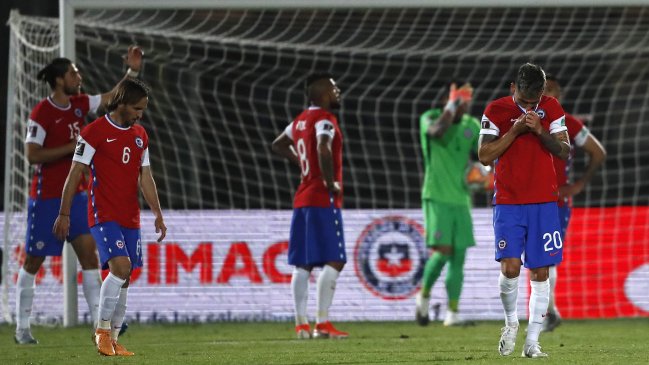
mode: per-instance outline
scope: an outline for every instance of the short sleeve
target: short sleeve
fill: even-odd
[[[284,130],[285,136],[286,134],[289,139],[293,140],[293,132],[292,130],[293,126],[293,122],[291,122]]]
[[[489,104],[486,109],[481,119],[480,126],[481,127],[480,131],[480,135],[489,135],[500,136],[500,129],[497,123],[496,114],[493,107],[493,104]]]
[[[38,123],[31,119],[28,122],[27,132],[26,136],[25,143],[33,143],[42,146],[46,137],[47,133],[45,129]]]
[[[99,94],[97,95],[89,95],[88,98],[89,106],[89,110],[88,112],[92,114],[97,114],[97,110],[99,107],[101,103],[101,95]]]
[[[546,109],[548,119],[550,120],[549,129],[550,134],[554,134],[566,131],[568,130],[566,126],[566,118],[565,113],[563,109],[559,103],[555,98],[551,98],[547,106],[547,111]]]
[[[90,165],[95,153],[96,149],[80,136],[78,139],[77,143],[73,157],[73,161],[82,163],[86,165]]]
[[[149,153],[148,148],[146,148],[143,153],[141,166],[150,166]]]
[[[325,119],[324,119],[315,123],[316,136],[325,135],[326,135],[333,139],[335,135],[335,127],[333,122],[329,120]]]
[[[582,147],[586,142],[590,134],[590,132],[588,128],[584,126],[581,129],[574,138],[574,142],[578,147]]]

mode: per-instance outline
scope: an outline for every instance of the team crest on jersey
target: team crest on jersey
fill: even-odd
[[[503,239],[498,242],[498,246],[500,250],[502,250],[506,248],[507,244],[505,240]]]
[[[83,114],[80,108],[75,108],[74,113],[77,117],[82,117]]]
[[[135,139],[135,143],[139,148],[143,148],[143,141],[140,137],[136,137]]]
[[[414,220],[399,216],[388,216],[373,221],[365,228],[357,240],[354,252],[355,271],[361,282],[372,294],[387,300],[395,300],[406,299],[412,296],[418,289],[427,257],[426,252],[423,227]]]
[[[45,247],[45,243],[42,241],[38,241],[36,244],[36,246],[37,250],[41,250]]]
[[[119,249],[123,249],[125,245],[123,240],[117,240],[115,244],[116,244],[116,245]]]
[[[536,113],[539,115],[540,119],[544,119],[546,114],[546,112],[542,109],[538,109],[537,108]]]

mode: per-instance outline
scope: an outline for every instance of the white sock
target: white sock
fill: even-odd
[[[332,303],[335,290],[336,281],[339,275],[339,272],[331,266],[325,265],[317,281],[317,314],[316,323],[320,323],[327,322],[329,309]]]
[[[16,287],[16,321],[17,323],[16,330],[26,329],[30,329],[30,317],[32,310],[32,306],[35,288],[35,275],[30,274],[21,267],[19,271]]]
[[[508,278],[501,272],[499,277],[500,295],[504,310],[506,319],[506,326],[515,327],[519,325],[517,314],[518,281],[520,277],[512,278]]]
[[[98,323],[97,328],[102,329],[111,329],[111,321],[114,314],[116,305],[120,296],[120,291],[126,280],[119,278],[111,273],[110,273],[103,282],[100,291],[100,302]]]
[[[296,267],[293,272],[291,282],[291,287],[293,295],[296,325],[308,324],[307,312],[308,291],[310,272],[301,268]]]
[[[549,267],[549,286],[550,284],[549,298],[548,311],[549,313],[558,314],[558,310],[555,304],[555,291],[558,274],[556,265],[554,265]]]
[[[531,345],[537,343],[547,311],[548,306],[550,285],[548,280],[540,282],[536,281],[531,281],[531,293],[529,303],[529,322],[527,332],[526,345]]]
[[[115,309],[111,322],[112,329],[111,336],[113,340],[117,340],[123,323],[127,307],[127,301],[128,287],[126,288],[121,288],[120,293]]]
[[[93,325],[97,323],[97,315],[99,307],[99,300],[101,287],[102,283],[99,270],[97,269],[91,269],[87,270],[82,270],[82,284],[83,288],[84,296],[86,300]]]

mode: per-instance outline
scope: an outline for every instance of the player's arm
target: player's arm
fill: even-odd
[[[453,122],[457,108],[464,104],[468,106],[472,99],[473,87],[467,82],[458,89],[454,82],[451,86],[447,103],[442,114],[436,121],[428,120],[429,125],[426,133],[431,138],[442,138]],[[425,113],[422,118],[427,117]]]
[[[68,235],[70,223],[70,212],[73,198],[77,190],[81,177],[86,171],[88,167],[84,164],[76,161],[73,161],[68,175],[65,182],[63,189],[59,213],[53,227],[53,232],[55,236],[61,240],[65,240]]]
[[[73,153],[75,149],[76,141],[71,141],[68,143],[59,147],[49,148],[44,148],[43,146],[36,143],[26,143],[26,155],[27,159],[30,164],[39,164],[46,163],[58,160]]]
[[[570,151],[569,135],[565,126],[560,126],[560,120],[564,120],[564,116],[551,123],[549,132],[541,124],[541,119],[539,115],[533,111],[530,111],[525,114],[525,123],[530,129],[540,140],[544,147],[554,155],[564,160],[568,159]]]
[[[161,233],[157,241],[160,242],[165,238],[167,229],[163,218],[155,182],[149,165],[143,166],[141,167],[140,178],[140,188],[144,198],[155,217],[155,225],[156,233]]]
[[[479,144],[478,151],[478,157],[480,162],[485,166],[492,165],[495,160],[502,156],[520,134],[525,133],[530,130],[524,123],[525,114],[522,114],[516,121],[510,130],[500,137],[492,134],[481,134],[478,143]]]
[[[424,113],[421,117],[423,123],[428,123],[428,127],[426,130],[426,135],[430,138],[442,138],[447,130],[452,124],[454,117],[454,112],[447,108],[445,108],[440,116],[436,120],[432,120],[429,113]]]
[[[137,77],[141,69],[142,63],[143,52],[141,48],[133,45],[128,48],[127,54],[125,57],[124,61],[128,66],[129,68],[126,73],[122,79],[123,80],[129,77]],[[109,101],[111,96],[117,85],[110,91],[101,94],[101,99],[99,107],[103,109]]]
[[[589,157],[589,160],[586,169],[580,178],[573,183],[560,188],[560,194],[562,197],[569,196],[573,196],[579,194],[584,188],[603,164],[606,158],[606,150],[597,138],[588,132],[588,134],[585,141],[581,147]]]
[[[333,154],[331,149],[333,138],[326,134],[319,134],[317,137],[317,149],[319,165],[320,169],[325,185],[330,192],[334,194],[339,194],[341,191],[339,183],[334,180],[334,171]]]
[[[272,143],[272,151],[280,156],[289,160],[295,165],[299,167],[300,165],[299,157],[293,147],[293,142],[289,135],[284,130]]]

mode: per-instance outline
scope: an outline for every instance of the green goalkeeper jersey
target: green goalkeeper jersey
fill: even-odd
[[[471,202],[468,188],[465,179],[466,168],[472,151],[477,152],[480,127],[478,119],[467,114],[464,115],[459,123],[454,123],[447,129],[442,138],[431,138],[427,136],[427,130],[430,124],[436,122],[442,113],[442,109],[431,109],[420,116],[420,134],[425,170],[425,176],[422,191],[422,198],[449,204],[470,206]]]

